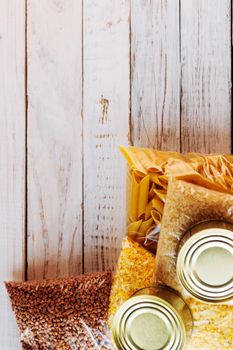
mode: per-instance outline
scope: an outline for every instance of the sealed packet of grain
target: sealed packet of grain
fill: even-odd
[[[222,291],[223,295],[223,299],[228,299],[233,298],[233,195],[225,193],[219,192],[180,180],[175,179],[171,179],[169,183],[166,202],[163,217],[156,259],[156,281],[183,292],[183,283],[187,283],[187,287],[190,291],[193,290],[194,296],[200,292],[202,288],[210,293],[210,300],[214,300],[218,301],[218,289]],[[212,281],[216,286],[216,290],[206,286]],[[205,286],[201,286],[201,279],[201,275]],[[214,281],[218,274],[219,281]],[[209,275],[208,276],[208,263],[209,265]]]
[[[107,321],[109,302],[109,298],[112,281],[111,272],[100,272],[98,273],[92,273],[71,278],[51,280],[20,282],[7,282],[6,286],[21,334],[21,341],[23,349],[31,350],[35,350],[39,349],[44,350],[52,349],[69,350],[94,350],[98,349],[113,350],[110,334],[107,325]]]

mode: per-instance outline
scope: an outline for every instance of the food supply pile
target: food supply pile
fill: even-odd
[[[130,329],[123,330],[125,339],[122,343],[114,340],[116,329],[113,329],[113,324],[121,325],[119,310],[127,312],[126,305],[141,289],[160,285],[171,288],[182,296],[184,302],[191,311],[193,319],[193,335],[185,340],[185,349],[191,350],[200,349],[208,350],[221,349],[233,349],[233,305],[222,303],[205,303],[189,294],[184,293],[177,274],[177,259],[183,238],[189,232],[189,238],[196,235],[192,233],[192,227],[201,222],[216,219],[233,225],[233,155],[204,155],[193,153],[182,155],[176,152],[166,152],[134,147],[119,147],[128,162],[127,183],[128,206],[127,213],[127,234],[122,243],[122,248],[113,278],[110,272],[97,273],[59,280],[20,282],[8,282],[6,285],[21,334],[21,341],[25,349],[81,349],[93,350],[117,349],[130,350],[129,340],[131,336]],[[158,295],[146,300],[143,295],[137,300],[154,302],[159,300]],[[177,344],[167,348],[176,350],[183,349],[183,345]],[[138,344],[147,344],[140,338]],[[164,302],[169,308],[169,299]],[[151,319],[146,317],[145,322]],[[178,319],[183,322],[178,314]],[[133,319],[131,324],[136,324]],[[136,304],[132,307],[136,310]]]
[[[231,155],[203,155],[191,153],[184,156],[174,152],[164,152],[132,147],[124,148],[120,149],[129,163],[128,174],[128,188],[130,192],[128,203],[128,236],[127,245],[123,244],[114,280],[110,298],[110,321],[119,306],[139,289],[155,283],[157,279],[161,279],[161,283],[179,290],[176,276],[176,259],[177,233],[180,238],[187,229],[196,223],[206,219],[221,219],[232,223],[233,205],[233,159]],[[188,349],[233,349],[233,306],[227,305],[209,305],[190,297],[186,300],[193,313],[194,323],[193,334],[186,347]],[[140,185],[144,190],[143,211],[142,204],[136,216],[131,214],[136,212],[135,208],[140,204],[134,202],[140,202],[142,197]],[[134,275],[131,279],[127,271],[132,271],[132,264],[134,264]],[[160,210],[151,204],[155,200],[160,203]],[[150,228],[146,232],[144,228],[145,223],[150,224]],[[134,255],[135,242],[139,243],[136,247],[140,248]],[[149,261],[146,265],[141,264],[141,258]],[[135,177],[138,181],[135,186]],[[148,206],[151,211],[148,215]],[[153,235],[153,229],[157,229]],[[139,275],[138,279],[133,277]],[[153,253],[146,252],[146,249]],[[153,198],[151,194],[153,188]],[[140,285],[136,284],[140,281]]]

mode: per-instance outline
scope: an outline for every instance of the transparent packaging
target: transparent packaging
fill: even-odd
[[[176,178],[211,189],[226,193],[233,194],[233,156],[217,154],[209,155],[203,155],[196,153],[189,153],[184,155],[177,152],[159,151],[145,148],[129,147],[122,147],[121,145],[120,150],[128,162],[127,179],[127,234],[130,239],[138,243],[151,252],[156,254],[165,202],[166,200],[169,177]]]
[[[20,339],[24,349],[33,350],[102,350],[112,350],[113,348],[107,323],[109,302],[109,298],[112,282],[111,272],[107,271],[80,275],[74,278],[21,282],[7,282],[6,286],[21,335]]]

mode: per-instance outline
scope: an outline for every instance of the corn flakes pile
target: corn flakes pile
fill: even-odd
[[[122,303],[128,299],[133,294],[138,290],[144,287],[152,285],[153,279],[154,270],[155,262],[155,256],[145,249],[140,245],[138,243],[134,242],[127,238],[125,238],[122,244],[122,248],[117,267],[116,272],[113,283],[110,297],[109,318],[109,323],[111,324],[112,319],[115,313]]]

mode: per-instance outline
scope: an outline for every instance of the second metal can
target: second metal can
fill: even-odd
[[[114,318],[112,328],[112,335],[115,346],[119,350],[182,350],[191,334],[193,325],[192,315],[188,306],[178,293],[166,287],[148,287],[140,290],[122,305],[117,312]]]

